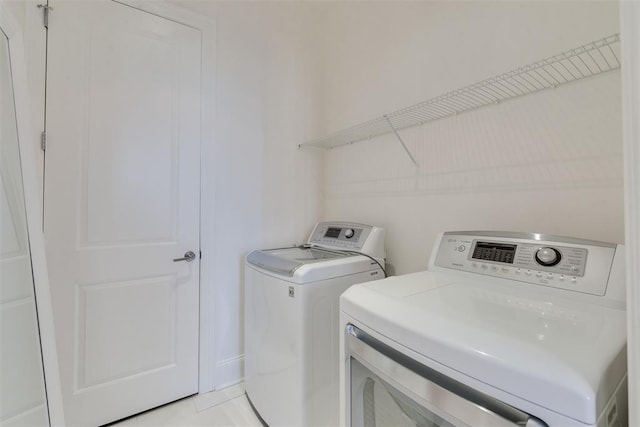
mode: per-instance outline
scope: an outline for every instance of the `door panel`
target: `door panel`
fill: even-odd
[[[47,81],[47,141],[45,180],[45,230],[65,413],[69,425],[96,425],[113,421],[197,392],[198,364],[198,316],[199,258],[189,263],[171,261],[189,251],[199,252],[200,50],[202,34],[193,28],[114,2],[104,0],[87,2],[51,1]]]
[[[179,94],[180,82],[175,73],[177,67],[174,49],[167,41],[145,31],[134,31],[120,24],[113,27],[101,21],[96,28],[92,28],[90,52],[105,54],[90,55],[88,67],[89,87],[87,94],[87,134],[82,148],[85,152],[87,165],[83,182],[83,246],[145,243],[151,241],[171,242],[176,240],[176,227],[177,157],[179,110],[175,108],[175,96]],[[150,79],[149,70],[154,74]]]
[[[176,289],[174,277],[161,277],[127,282],[81,286],[79,293],[79,316],[75,322],[82,328],[77,336],[78,348],[78,390],[84,389],[94,385],[103,384],[143,373],[149,373],[155,370],[172,368],[176,361],[175,335]],[[128,320],[137,318],[140,314],[140,307],[144,307],[144,317],[136,320],[138,324],[136,328],[128,328]]]

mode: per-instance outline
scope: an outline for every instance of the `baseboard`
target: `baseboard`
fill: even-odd
[[[238,383],[242,381],[244,377],[244,355],[240,355],[235,357],[216,362],[214,374],[214,390],[220,390]]]

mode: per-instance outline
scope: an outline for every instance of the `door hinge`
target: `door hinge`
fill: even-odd
[[[53,10],[53,8],[49,6],[47,5],[49,4],[38,4],[37,7],[43,10],[43,23],[44,27],[48,29],[49,21],[49,12]]]
[[[41,134],[41,149],[43,152],[46,151],[46,133],[44,130]]]

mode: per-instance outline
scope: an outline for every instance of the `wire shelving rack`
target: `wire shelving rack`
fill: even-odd
[[[373,119],[303,143],[299,147],[333,148],[369,139],[393,132],[417,168],[417,163],[401,137],[400,130],[434,121],[490,105],[494,105],[502,102],[588,78],[603,73],[619,69],[621,65],[619,57],[620,34],[615,34],[499,75],[481,81]]]

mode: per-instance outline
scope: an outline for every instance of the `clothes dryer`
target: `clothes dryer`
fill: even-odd
[[[338,303],[340,294],[353,284],[384,278],[384,228],[345,222],[324,222],[316,225],[305,246],[253,251],[246,257],[245,268],[245,386],[249,401],[266,424],[273,426],[333,426],[338,423],[339,367],[339,314]]]
[[[628,410],[627,395],[625,282],[623,246],[609,243],[537,234],[497,232],[448,232],[440,235],[433,250],[428,271],[404,275],[353,286],[341,296],[341,325],[344,332],[341,355],[343,401],[342,426],[477,426],[626,427]]]

